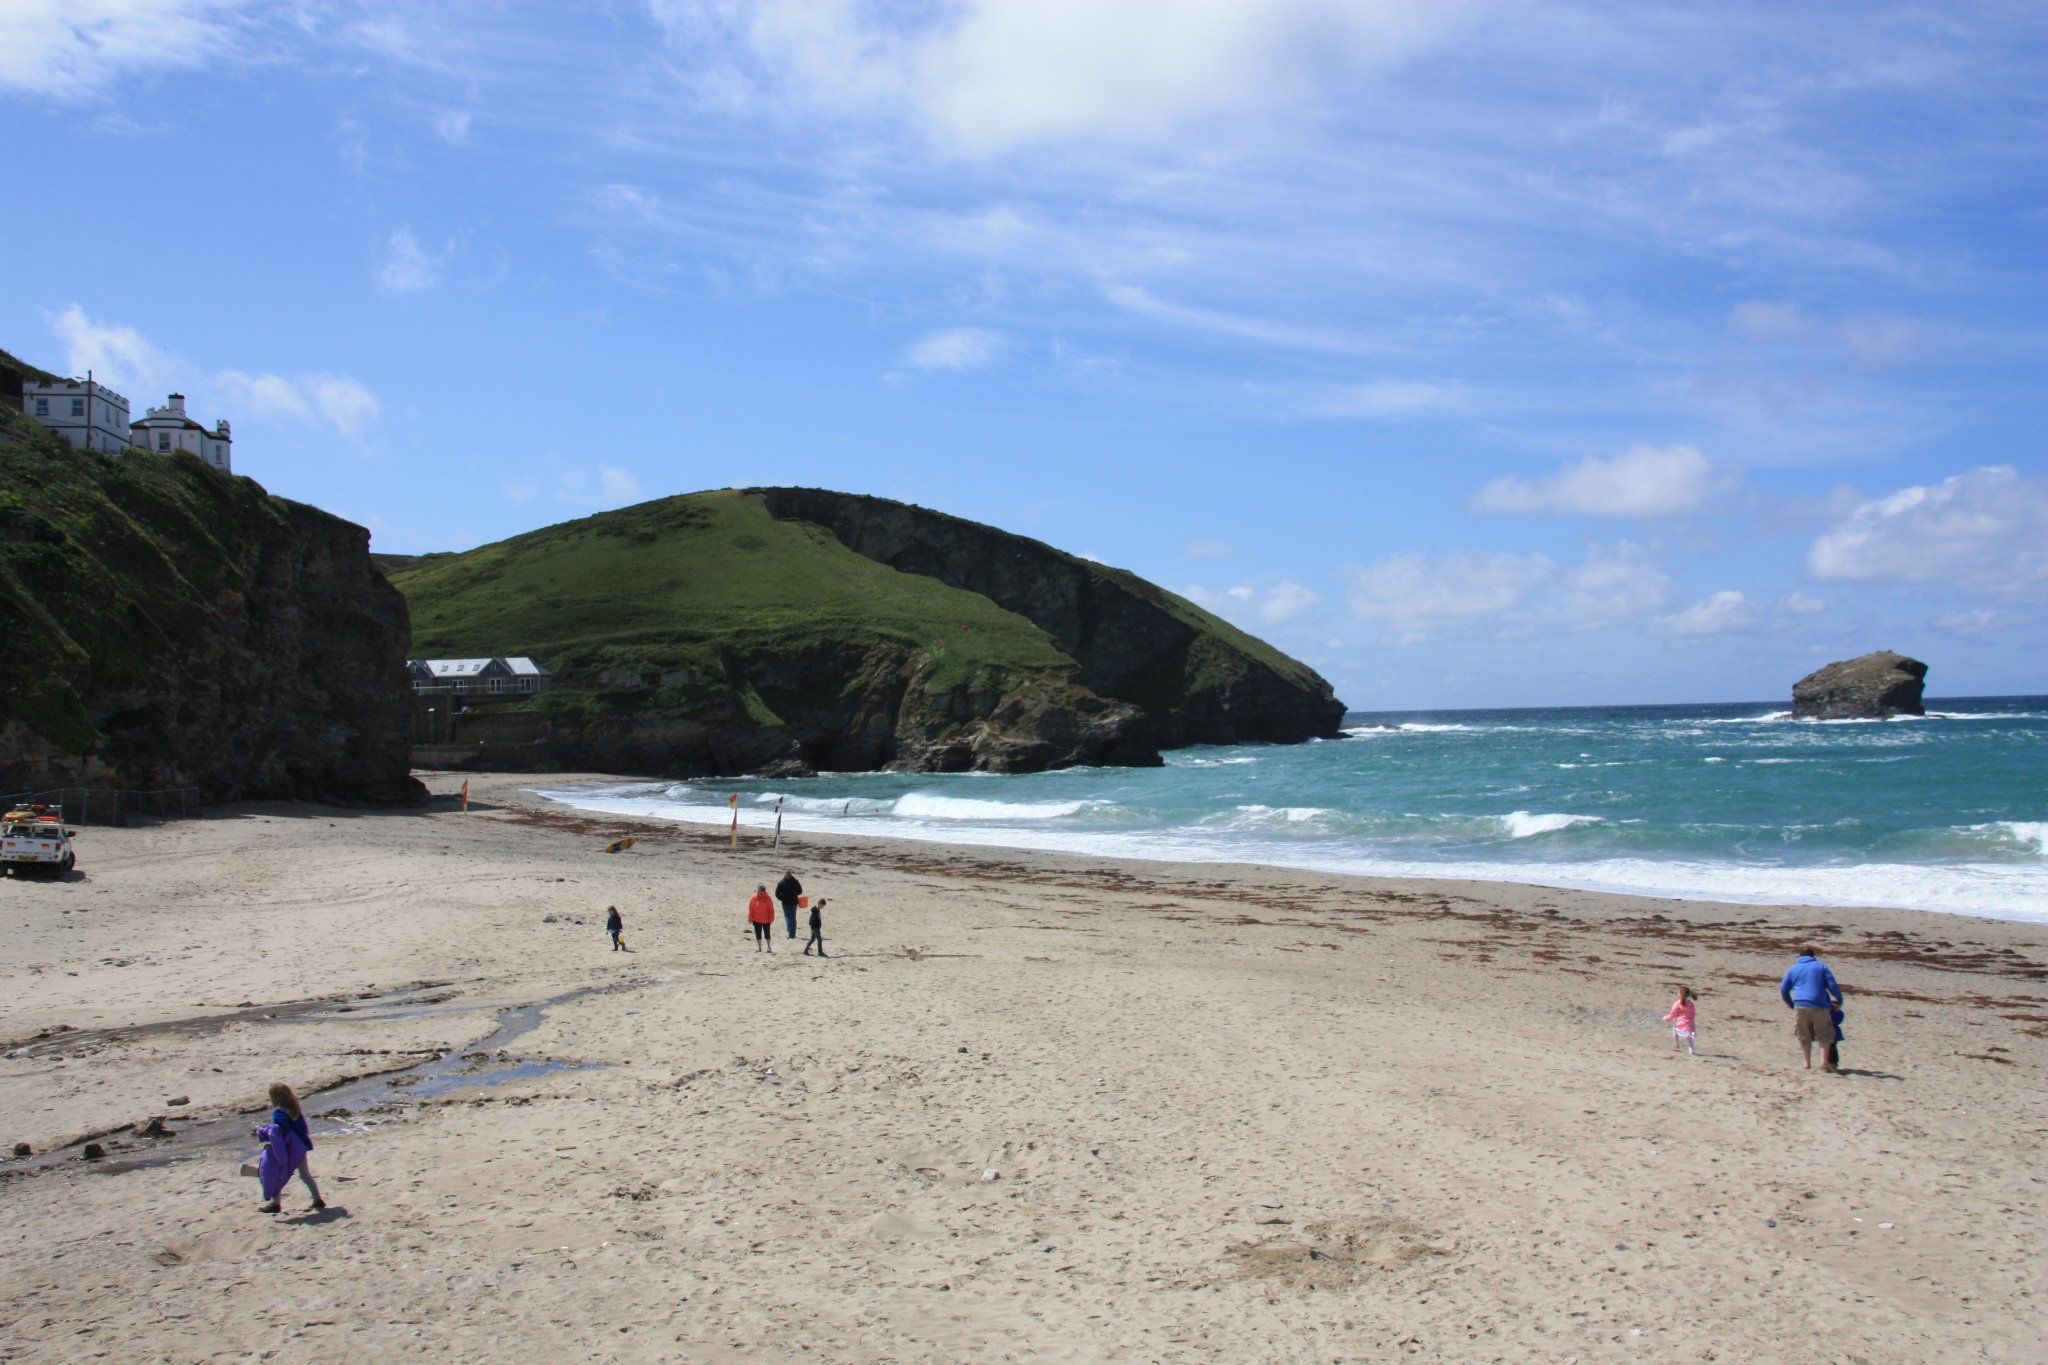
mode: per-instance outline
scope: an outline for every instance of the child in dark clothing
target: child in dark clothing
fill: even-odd
[[[608,910],[606,927],[611,939],[613,951],[620,951],[625,949],[622,936],[623,920],[617,907],[612,905]]]
[[[827,956],[822,946],[822,910],[827,903],[825,899],[821,898],[811,903],[809,919],[810,936],[804,949],[804,955],[810,955],[813,946],[817,947],[817,955],[821,957]]]
[[[1840,1005],[1831,1007],[1831,1018],[1834,1028],[1835,1039],[1828,1046],[1826,1057],[1826,1065],[1830,1068],[1839,1068],[1839,1044],[1841,1040],[1844,1012]]]

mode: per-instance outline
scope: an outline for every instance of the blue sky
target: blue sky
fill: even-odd
[[[96,371],[140,407],[179,387],[200,420],[233,419],[237,471],[370,526],[380,550],[459,549],[604,507],[710,486],[799,482],[898,497],[1034,535],[1182,590],[1320,667],[1358,709],[1776,698],[1823,660],[1888,646],[1929,660],[1934,694],[2048,692],[2048,108],[2041,91],[2048,26],[2038,5],[1403,3],[1328,0],[924,3],[244,4],[191,0],[12,0],[0,10],[0,128],[13,158],[0,345],[53,368]]]

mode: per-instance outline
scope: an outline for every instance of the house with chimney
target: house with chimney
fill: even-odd
[[[165,406],[148,408],[145,418],[132,423],[132,444],[159,453],[182,451],[192,454],[223,472],[232,472],[230,423],[223,418],[209,431],[187,414],[184,394],[171,393]]]
[[[45,382],[27,378],[22,385],[22,411],[74,447],[118,455],[132,445],[129,401],[119,393],[93,380],[89,372],[86,379],[58,378]]]

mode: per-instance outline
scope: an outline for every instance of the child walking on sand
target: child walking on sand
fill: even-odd
[[[1672,1025],[1674,1038],[1674,1052],[1682,1046],[1688,1054],[1696,1055],[1696,1005],[1694,992],[1688,986],[1680,986],[1678,998],[1665,1016],[1665,1021]]]
[[[613,951],[620,951],[625,949],[622,936],[623,928],[623,919],[616,905],[608,907],[606,928],[611,940]]]
[[[323,1211],[327,1206],[310,1171],[309,1156],[312,1145],[309,1130],[298,1099],[289,1084],[277,1083],[269,1087],[269,1098],[275,1107],[270,1122],[254,1130],[254,1136],[265,1144],[258,1166],[258,1175],[265,1202],[258,1211],[274,1214],[280,1212],[281,1191],[295,1173],[312,1194],[312,1208]]]

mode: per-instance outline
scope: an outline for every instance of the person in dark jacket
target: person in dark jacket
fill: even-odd
[[[1804,1064],[1810,1070],[1812,1049],[1816,1044],[1823,1048],[1825,1070],[1835,1073],[1839,1067],[1826,1061],[1825,1051],[1835,1042],[1836,1032],[1831,1011],[1843,1004],[1842,992],[1829,967],[1819,959],[1814,949],[1807,946],[1781,980],[1781,999],[1794,1014],[1794,1034],[1801,1047]]]
[[[784,875],[775,888],[775,897],[780,902],[786,923],[787,937],[793,940],[796,935],[798,902],[803,894],[802,885],[792,872],[786,870]]]
[[[827,956],[822,943],[822,910],[827,903],[826,899],[820,898],[811,903],[809,918],[810,936],[804,949],[804,955],[810,955],[815,945],[818,955],[822,958]]]
[[[623,919],[617,907],[612,905],[608,910],[606,928],[611,940],[613,951],[625,950],[622,936],[623,928]]]

